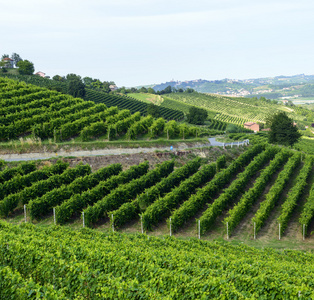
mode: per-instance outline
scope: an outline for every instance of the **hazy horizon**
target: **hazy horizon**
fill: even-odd
[[[245,79],[303,74],[313,74],[314,43],[311,37],[314,27],[313,16],[314,2],[307,0],[293,1],[273,0],[255,1],[241,0],[237,1],[225,0],[168,1],[162,0],[136,0],[131,2],[124,0],[109,1],[93,0],[89,1],[49,0],[45,1],[33,0],[27,1],[14,0],[1,3],[0,19],[2,42],[0,46],[0,54],[11,54],[15,52],[34,63],[36,71],[42,71],[51,77],[57,74],[63,76],[70,73],[116,82],[118,86],[136,86],[154,84],[172,80],[179,81],[202,79],[206,80],[235,79]]]

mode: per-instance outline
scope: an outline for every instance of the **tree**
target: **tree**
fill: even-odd
[[[187,115],[187,119],[188,123],[194,124],[197,125],[202,125],[206,119],[208,115],[207,111],[204,109],[193,106],[189,109],[189,113]]]
[[[155,94],[155,90],[152,88],[148,88],[147,92],[151,94]]]
[[[172,92],[172,88],[170,85],[168,86],[162,91],[164,95],[165,94],[170,93]]]
[[[147,115],[151,115],[152,117],[157,118],[160,116],[159,106],[155,105],[151,103],[149,105],[148,103],[147,110]]]
[[[17,66],[17,63],[22,60],[22,59],[19,54],[15,53],[14,52],[11,56],[11,60],[12,59],[15,66]]]
[[[19,73],[22,75],[32,75],[34,72],[34,64],[31,62],[27,60],[20,60],[17,64],[18,69],[19,67]]]
[[[239,133],[241,131],[239,127],[234,124],[228,124],[226,128],[226,132],[229,133]]]
[[[59,75],[56,75],[51,78],[55,81],[65,82],[63,81],[65,81],[65,77],[63,77]]]
[[[84,83],[82,81],[80,76],[69,76],[67,75],[68,80],[67,81],[67,93],[73,96],[73,97],[77,97],[84,98],[86,92]]]
[[[301,135],[298,131],[297,127],[294,124],[293,120],[287,116],[288,115],[284,112],[280,112],[278,113],[273,115],[268,118],[266,123],[270,125],[270,130],[268,140],[269,138],[269,143],[279,144],[289,146],[291,146],[295,143],[300,139]]]
[[[3,54],[1,60],[6,59],[4,58],[9,58],[9,55],[7,54]]]
[[[139,90],[139,92],[143,93],[147,93],[148,92],[147,88],[143,87],[142,86]]]

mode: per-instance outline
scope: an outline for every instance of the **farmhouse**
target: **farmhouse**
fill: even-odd
[[[260,125],[254,122],[246,122],[245,124],[244,122],[244,127],[248,129],[253,130],[255,132],[256,132],[260,131],[259,126]]]
[[[34,74],[44,78],[46,74],[43,72],[39,71],[36,73]]]
[[[5,66],[7,68],[14,68],[14,61],[11,59],[7,57],[2,60],[3,61],[6,63]]]

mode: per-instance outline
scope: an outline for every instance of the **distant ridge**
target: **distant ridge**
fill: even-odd
[[[169,86],[176,89],[184,89],[191,88],[199,92],[206,93],[211,93],[231,96],[244,97],[260,97],[262,96],[269,99],[280,99],[289,98],[293,99],[301,97],[314,97],[314,75],[298,74],[300,75],[286,76],[282,75],[274,77],[259,78],[253,79],[246,79],[242,80],[236,79],[231,79],[213,80],[211,81],[202,79],[179,81],[172,80],[164,83],[149,85],[151,87],[156,91],[162,90]]]

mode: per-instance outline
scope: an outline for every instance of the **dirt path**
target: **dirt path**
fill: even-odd
[[[190,148],[197,148],[212,147],[227,146],[231,143],[224,143],[216,142],[215,138],[209,138],[209,144],[204,144],[198,143],[193,145],[189,145],[184,143],[180,143],[173,147],[171,146],[164,147],[128,148],[118,148],[108,149],[86,150],[81,150],[61,149],[55,152],[47,152],[45,151],[29,153],[23,153],[1,154],[0,159],[4,160],[8,162],[13,161],[17,161],[38,160],[55,158],[62,157],[86,157],[101,156],[118,155],[129,154],[152,153],[158,151],[167,151],[175,153],[175,152],[189,149]],[[248,145],[248,140],[241,142],[235,144],[239,147]]]
[[[7,161],[20,161],[35,160],[55,158],[62,157],[76,157],[99,156],[117,155],[128,154],[150,153],[158,151],[166,151],[166,150],[174,152],[180,151],[187,148],[187,145],[183,144],[171,150],[170,147],[162,147],[158,148],[154,147],[150,148],[124,148],[106,149],[86,151],[66,151],[62,150],[55,152],[28,153],[18,154],[8,154],[0,155],[0,159]]]

